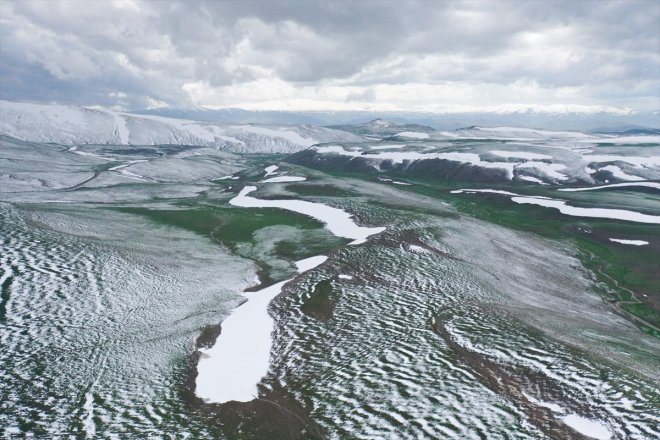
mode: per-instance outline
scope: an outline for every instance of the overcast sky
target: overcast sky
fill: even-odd
[[[404,1],[145,1],[141,0],[51,1],[40,2],[0,0],[0,94],[3,99],[134,109],[164,105],[176,107],[200,106],[257,109],[343,109],[404,110],[489,109],[527,105],[558,109],[564,106],[608,106],[643,111],[660,109],[660,2],[656,1]]]

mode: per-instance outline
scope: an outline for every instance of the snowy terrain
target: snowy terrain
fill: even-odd
[[[359,145],[332,143],[316,146],[295,156],[293,161],[297,163],[336,166],[341,163],[356,170],[369,169],[381,171],[394,171],[420,177],[420,171],[424,171],[424,177],[446,176],[468,181],[522,181],[540,184],[605,184],[619,182],[641,182],[660,179],[660,135],[623,136],[565,131],[554,131],[507,127],[472,127],[451,131],[420,133],[418,137],[406,133],[406,143],[393,144],[391,139],[382,140],[383,146],[377,138]],[[402,138],[405,133],[399,133],[397,137]]]
[[[30,142],[43,142],[73,145],[80,144],[143,145],[190,145],[219,147],[232,152],[255,152],[286,153],[295,152],[321,142],[358,142],[362,140],[359,136],[335,129],[307,126],[282,126],[226,125],[148,115],[139,115],[69,106],[32,104],[9,101],[0,101],[0,133]]]

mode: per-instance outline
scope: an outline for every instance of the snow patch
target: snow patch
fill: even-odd
[[[623,239],[609,238],[609,242],[610,241],[623,244],[639,246],[646,245],[650,244],[649,243],[648,241],[640,240],[633,240]]]
[[[430,137],[428,133],[409,131],[405,131],[407,132],[402,132],[395,134],[395,136],[400,137],[402,137],[414,139],[427,139]]]
[[[612,437],[611,433],[602,422],[582,417],[576,414],[570,414],[561,418],[562,421],[576,431],[586,436],[599,440],[608,440]]]
[[[275,165],[272,165],[267,167],[263,170],[266,172],[265,177],[276,174],[275,172],[279,167]]]
[[[295,176],[279,176],[275,177],[272,177],[261,181],[261,183],[275,183],[290,182],[305,181],[306,179],[305,177]]]
[[[534,160],[535,159],[552,159],[553,157],[548,155],[536,153],[529,152],[509,151],[494,150],[489,152],[496,155],[501,157],[510,158],[517,158]]]
[[[295,262],[295,264],[299,273],[303,273],[316,267],[320,265],[325,262],[329,257],[321,255],[319,256],[315,256]]]
[[[660,189],[660,183],[652,182],[641,182],[637,183],[623,183],[604,185],[592,187],[578,188],[561,188],[557,191],[571,192],[586,191],[596,190],[606,188],[629,187],[647,187],[651,188]]]
[[[328,230],[337,236],[355,240],[349,244],[355,245],[364,243],[369,236],[380,233],[386,229],[383,227],[375,227],[371,228],[358,226],[352,219],[352,215],[340,209],[331,207],[320,203],[316,203],[299,200],[265,200],[249,197],[248,194],[256,190],[256,186],[247,186],[241,190],[237,196],[228,202],[234,206],[262,208],[264,207],[285,209],[307,215],[323,222]]]

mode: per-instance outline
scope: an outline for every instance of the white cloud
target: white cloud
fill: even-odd
[[[499,108],[506,104],[540,106],[614,106],[656,111],[660,106],[660,32],[656,26],[660,18],[660,4],[643,0],[623,2],[551,2],[481,1],[431,3],[417,0],[400,3],[372,1],[354,2],[153,2],[141,0],[120,0],[109,2],[57,1],[0,2],[2,74],[2,98],[34,100],[45,99],[76,104],[137,107],[156,102],[172,105],[244,106],[248,108],[365,109]]]

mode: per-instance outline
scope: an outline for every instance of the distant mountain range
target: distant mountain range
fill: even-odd
[[[130,113],[220,123],[252,123],[286,125],[306,124],[320,126],[340,126],[366,123],[373,120],[381,119],[400,124],[419,124],[439,130],[448,130],[472,126],[514,126],[528,128],[542,128],[556,130],[573,130],[603,132],[618,132],[634,129],[660,129],[660,112],[616,112],[605,108],[595,111],[582,111],[568,109],[564,111],[545,111],[533,108],[512,109],[494,112],[433,113],[413,112],[336,111],[253,111],[231,108],[213,110],[202,108],[188,109],[157,108],[131,111]]]

